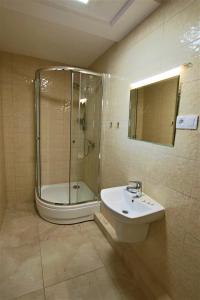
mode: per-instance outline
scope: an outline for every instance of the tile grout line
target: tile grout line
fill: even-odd
[[[42,289],[38,289],[24,294],[22,294],[16,297],[8,299],[6,300],[17,300],[20,296],[20,298],[31,294],[37,292],[41,290]]]
[[[53,284],[51,284],[45,287],[44,285],[45,290],[46,289],[62,283],[65,282],[72,280],[85,275],[89,274],[101,269],[105,268],[105,266],[101,266],[101,267],[96,268],[91,271],[85,272],[78,275],[73,276],[68,278],[64,280],[59,281]]]
[[[46,289],[50,287],[52,287],[58,284],[60,284],[64,282],[66,282],[70,280],[75,279],[78,277],[83,276],[96,271],[104,268],[106,269],[105,265],[102,260],[98,253],[98,252],[94,244],[90,238],[89,238],[87,233],[85,229],[83,228],[82,228],[81,224],[78,224],[78,232],[83,230],[84,234],[85,233],[88,240],[93,246],[97,255],[99,258],[102,264],[103,265],[99,267],[94,269],[87,272],[84,272],[74,276],[72,276],[66,279],[56,282],[56,283],[45,286],[44,280],[44,276],[42,259],[41,246],[41,242],[39,234],[39,222],[37,226],[38,229],[38,233],[40,249],[41,262],[42,268],[43,286],[44,290],[45,300],[47,299],[46,296]],[[67,226],[66,224],[65,226]]]
[[[46,300],[46,295],[45,291],[44,278],[43,263],[42,259],[41,244],[40,236],[39,231],[39,223],[37,219],[36,218],[37,224],[37,233],[39,245],[40,259],[41,263],[42,277],[43,290],[44,300]]]

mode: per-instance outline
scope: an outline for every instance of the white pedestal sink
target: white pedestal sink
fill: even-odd
[[[126,190],[126,186],[119,186],[121,187],[116,187],[105,189],[101,191],[101,197],[102,201],[109,211],[115,220],[115,229],[118,240],[122,242],[139,242],[144,240],[147,236],[149,228],[150,223],[158,220],[164,217],[165,211],[164,207],[158,203],[154,200],[143,193],[140,198],[134,198],[132,193]]]

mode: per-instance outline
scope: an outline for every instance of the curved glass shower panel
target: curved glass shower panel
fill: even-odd
[[[71,204],[75,204],[78,203],[78,195],[80,188],[82,184],[82,166],[83,161],[81,155],[81,151],[83,143],[83,139],[84,135],[83,134],[79,129],[79,104],[80,82],[80,74],[79,72],[75,73],[73,71],[72,76],[72,94],[73,102],[71,110],[71,158],[70,165],[71,163],[70,172],[70,177],[71,181],[70,186],[70,194]]]
[[[102,99],[103,89],[101,76],[77,72],[73,72],[72,82],[73,96],[72,121],[71,132],[72,139],[71,140],[71,169],[70,167],[71,175],[70,174],[71,181],[70,198],[73,204],[87,202],[97,200],[99,189],[99,164],[100,142],[100,135],[101,113]]]
[[[69,186],[70,178],[70,128],[71,122],[70,118],[71,112],[71,71],[61,70],[57,71],[49,70],[40,72],[40,116],[39,120],[40,124],[40,156],[41,198],[51,203],[55,203],[59,205],[70,204],[70,184]]]

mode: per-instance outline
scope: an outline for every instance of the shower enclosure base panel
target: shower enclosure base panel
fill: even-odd
[[[94,199],[95,195],[85,183],[81,181],[76,181],[78,182],[71,182],[70,185],[70,190],[69,187],[69,183],[61,183],[57,184],[45,185],[41,187],[41,198],[47,201],[58,204],[73,204],[86,202],[91,201]],[[70,193],[70,198],[69,196]]]
[[[41,217],[50,222],[60,224],[72,224],[92,220],[94,219],[94,214],[100,210],[100,205],[99,201],[94,200],[94,195],[87,185],[83,182],[71,182],[70,187],[70,205],[69,202],[69,183],[54,184],[50,185],[42,186],[41,191],[42,200],[38,197],[37,193],[35,194],[36,204],[39,213]],[[79,187],[78,189],[72,188],[78,185]],[[42,199],[47,200],[43,201]]]

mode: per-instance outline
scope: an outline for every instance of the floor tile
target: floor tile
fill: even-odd
[[[120,294],[115,284],[109,276],[104,267],[100,269],[81,276],[66,281],[50,287],[46,288],[46,300],[104,300],[118,300],[122,299]]]
[[[35,215],[31,213],[25,212],[19,212],[7,211],[5,216],[0,235],[0,245],[8,247],[8,246],[15,247],[21,246],[27,244],[33,243],[38,241],[38,234],[37,223]]]
[[[137,288],[135,283],[134,282],[129,280],[125,278],[115,278],[113,279],[119,291],[121,298],[119,299],[124,300],[145,300],[146,298],[140,289]]]
[[[141,295],[141,291],[137,289],[131,275],[117,254],[108,242],[94,221],[73,225],[60,225],[52,224],[41,219],[40,217],[29,212],[19,212],[7,211],[0,235],[0,299],[5,300],[92,300],[144,300],[145,298]],[[46,287],[46,297],[45,299],[43,288],[43,281]]]
[[[12,299],[14,300],[45,300],[45,297],[43,289],[36,291],[22,296]]]
[[[41,265],[41,259],[40,255],[39,246],[34,244],[17,247],[6,247],[0,249],[0,294],[3,300],[11,299],[18,296],[43,288],[42,272]]]
[[[42,238],[40,243],[41,247],[41,251],[42,259],[44,282],[45,286],[49,286],[60,282],[65,280],[85,273],[99,268],[103,266],[103,264],[100,258],[97,253],[95,248],[91,241],[84,235],[80,232],[80,226],[60,226],[56,225],[54,226],[50,226],[50,229],[43,230],[41,234]]]
[[[100,230],[95,222],[86,222],[81,224],[81,228],[82,234],[88,235],[87,236],[87,237],[93,244],[98,254],[105,265],[113,263],[117,263],[115,262],[119,261],[119,257],[116,253],[116,252],[109,243],[103,234]]]
[[[127,268],[122,261],[119,256],[109,243],[103,234],[100,230],[95,222],[81,223],[81,228],[83,233],[86,233],[89,238],[93,243],[98,253],[102,260],[109,275],[114,281],[120,292],[121,298],[119,299],[128,300],[133,300],[135,299],[140,300],[144,300],[145,298],[141,291],[137,289],[135,281],[132,274]]]
[[[80,224],[66,225],[60,225],[51,223],[45,220],[44,220],[38,216],[37,217],[38,227],[39,233],[39,237],[40,241],[48,240],[49,239],[66,238],[69,236],[74,235],[78,232],[80,231]]]

